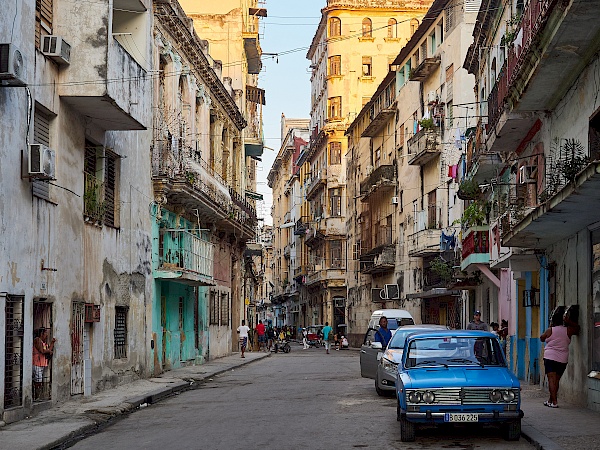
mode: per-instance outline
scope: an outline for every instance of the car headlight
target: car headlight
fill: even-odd
[[[416,391],[413,391],[408,394],[408,401],[411,403],[420,403],[422,400],[422,395],[421,393]]]
[[[427,391],[422,396],[422,398],[425,403],[433,403],[435,400],[435,395],[433,392]]]
[[[384,357],[381,360],[382,367],[385,371],[394,373],[395,375],[397,368],[397,364],[394,362]]]
[[[489,395],[489,397],[491,401],[496,403],[500,401],[502,398],[503,397],[501,391],[497,390],[492,390]]]
[[[515,395],[513,391],[511,390],[507,390],[502,392],[502,400],[505,402],[509,403],[515,400]]]

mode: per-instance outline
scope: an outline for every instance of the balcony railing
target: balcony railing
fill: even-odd
[[[294,227],[294,235],[299,236],[305,236],[308,228],[307,218],[303,217],[297,221]]]
[[[396,247],[394,243],[389,245],[382,245],[368,252],[361,254],[360,259],[360,272],[370,274],[392,272],[395,268]]]
[[[410,257],[423,257],[439,253],[441,250],[441,243],[442,229],[425,229],[413,234],[408,237],[409,248],[408,249],[408,253]]]
[[[322,168],[319,172],[314,175],[307,185],[306,192],[306,196],[308,200],[317,192],[318,188],[326,184],[327,180],[327,168]]]
[[[186,230],[176,229],[161,229],[160,234],[159,259],[159,271],[184,272],[195,275],[207,280],[212,280],[213,274],[214,245],[209,241],[202,238]]]
[[[461,270],[465,270],[472,264],[476,264],[480,263],[485,264],[489,264],[489,258],[490,254],[489,247],[489,226],[476,226],[467,230],[462,242],[462,255]]]
[[[377,191],[382,191],[388,189],[394,189],[396,184],[396,169],[394,165],[381,165],[374,170],[368,177],[367,179],[360,184],[360,194],[364,197],[360,200],[365,201],[373,193]]]
[[[435,157],[441,153],[441,139],[439,129],[435,128],[433,129],[423,129],[421,130],[407,141],[409,159],[408,163],[411,165],[424,165]]]

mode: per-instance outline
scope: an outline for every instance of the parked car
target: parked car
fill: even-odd
[[[413,441],[418,424],[467,423],[496,423],[502,425],[506,440],[518,440],[521,432],[520,383],[516,376],[509,370],[498,340],[494,334],[482,331],[448,330],[426,332],[409,335],[406,339],[401,362],[398,366],[396,387],[397,399],[397,419],[400,423],[402,442]]]
[[[390,394],[395,392],[398,366],[401,360],[405,342],[407,337],[411,334],[436,330],[448,330],[448,326],[431,324],[422,324],[420,325],[407,325],[396,329],[392,338],[385,349],[380,350],[382,353],[378,360],[374,376],[375,380],[375,388],[378,395],[382,396],[389,393]],[[380,346],[380,343],[372,343]]]

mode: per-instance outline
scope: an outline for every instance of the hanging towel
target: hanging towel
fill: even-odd
[[[462,136],[460,128],[457,127],[455,131],[455,143],[457,148],[460,149],[462,148],[462,140],[461,136]]]

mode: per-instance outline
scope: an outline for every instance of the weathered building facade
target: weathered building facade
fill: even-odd
[[[597,12],[599,5],[597,1],[556,1],[504,2],[484,0],[479,12],[471,46],[463,66],[476,76],[476,92],[481,120],[470,145],[467,161],[470,178],[492,187],[481,198],[490,205],[490,267],[509,273],[508,282],[499,286],[499,296],[507,300],[498,307],[503,319],[509,319],[509,338],[508,351],[513,367],[519,377],[534,383],[544,383],[543,348],[538,336],[547,328],[551,313],[557,306],[572,307],[572,318],[577,319],[581,327],[580,335],[572,339],[567,369],[561,380],[561,395],[592,409],[600,410],[600,356],[597,249],[598,199],[597,193],[599,125],[598,87],[594,81],[600,69]]]
[[[0,215],[2,222],[0,237],[0,347],[4,356],[0,360],[0,421],[15,421],[50,403],[62,401],[76,395],[85,395],[150,374],[151,363],[147,350],[150,334],[152,280],[151,263],[151,225],[148,209],[152,196],[149,156],[151,117],[151,1],[143,0],[125,2],[105,1],[81,3],[58,0],[29,0],[3,5],[6,20],[0,21],[0,59],[4,62],[0,71],[0,122],[4,131],[0,136]],[[55,338],[54,354],[43,371],[39,388],[35,390],[32,381],[32,351],[34,338],[42,327],[49,329],[49,338]]]
[[[347,206],[346,166],[348,149],[346,132],[347,128],[387,74],[398,52],[414,32],[432,2],[428,1],[403,2],[401,6],[382,1],[340,1],[330,0],[322,10],[321,20],[306,57],[311,61],[311,143],[302,155],[299,163],[302,168],[300,181],[306,203],[303,207],[308,226],[304,242],[308,249],[308,263],[303,291],[307,300],[315,310],[317,322],[323,323],[327,321],[334,325],[346,324],[354,300],[349,301],[347,281],[348,261],[356,255],[348,245],[346,224]]]

